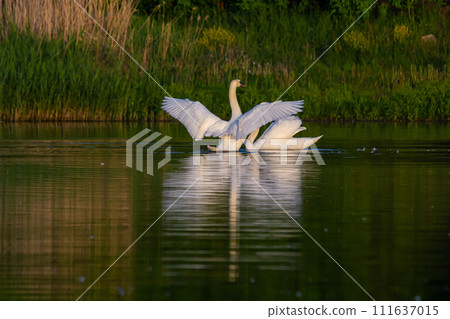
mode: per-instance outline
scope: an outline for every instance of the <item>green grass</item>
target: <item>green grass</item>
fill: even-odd
[[[234,78],[240,78],[248,87],[238,92],[241,108],[247,110],[260,102],[274,100],[348,27],[323,11],[304,15],[293,12],[285,12],[275,15],[244,16],[221,14],[208,19],[183,16],[171,18],[158,13],[150,17],[135,16],[132,22],[133,36],[125,45],[130,52],[172,96],[200,101],[213,112],[223,117],[230,116],[228,100],[228,84]],[[450,19],[436,9],[428,9],[414,14],[414,20],[410,21],[407,13],[379,17],[372,15],[358,22],[347,36],[342,39],[283,96],[282,100],[305,99],[305,106],[302,118],[316,120],[444,120],[450,119],[449,41]],[[0,39],[0,119],[6,121],[49,121],[70,120],[87,121],[166,120],[170,118],[160,108],[164,92],[127,57],[104,45],[88,45],[76,38],[51,40],[28,33],[11,30],[6,37]],[[206,47],[197,42],[205,30],[217,25],[233,34],[234,40],[230,43],[219,40]],[[400,42],[394,40],[393,31],[396,25],[406,25],[412,34]],[[432,33],[437,37],[436,44],[423,45],[420,36]]]

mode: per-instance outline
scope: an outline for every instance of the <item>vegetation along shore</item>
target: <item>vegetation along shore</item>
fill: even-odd
[[[200,101],[214,113],[223,117],[230,116],[227,93],[230,80],[239,77],[247,86],[238,93],[242,109],[246,110],[263,101],[273,101],[281,95],[373,1],[345,0],[315,1],[272,1],[248,0],[226,1],[187,1],[77,0],[172,96]],[[0,121],[109,121],[170,120],[160,107],[164,92],[72,1],[46,0],[0,0]],[[450,10],[444,1],[413,1],[381,0],[362,18],[283,96],[282,100],[305,99],[305,107],[301,118],[314,120],[450,120],[449,50]]]

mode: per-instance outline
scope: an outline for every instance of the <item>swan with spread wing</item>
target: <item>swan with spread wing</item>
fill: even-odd
[[[234,151],[239,150],[248,135],[268,123],[284,118],[302,111],[303,105],[303,101],[277,101],[270,103],[265,102],[256,106],[249,111],[243,114],[242,113],[237,100],[236,91],[237,87],[244,87],[240,80],[237,79],[230,82],[229,97],[232,114],[231,119],[227,121],[221,119],[209,111],[204,105],[199,102],[194,102],[187,99],[181,99],[165,97],[162,104],[162,108],[173,117],[180,121],[186,128],[193,139],[200,140],[206,137],[220,137],[218,146],[209,149],[215,150]]]
[[[287,147],[288,150],[300,150],[308,148],[319,140],[323,135],[316,137],[294,138],[294,135],[302,131],[306,130],[306,127],[302,127],[302,120],[295,116],[291,116],[277,120],[271,124],[255,142],[255,140],[259,132],[259,128],[250,134],[245,144],[247,151],[255,151],[262,150],[279,151],[283,148],[281,146]]]

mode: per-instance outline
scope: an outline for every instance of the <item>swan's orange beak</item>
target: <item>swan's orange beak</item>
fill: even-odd
[[[243,88],[245,88],[245,86],[241,83],[239,83],[239,86]]]

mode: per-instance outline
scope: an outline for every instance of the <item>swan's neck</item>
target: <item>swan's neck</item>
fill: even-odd
[[[242,115],[242,113],[237,100],[236,91],[236,87],[234,86],[230,86],[229,93],[230,104],[232,111],[232,119],[235,119],[241,115]]]
[[[253,144],[259,132],[259,128],[257,129],[249,135],[248,139],[247,137],[248,141],[249,141]]]

